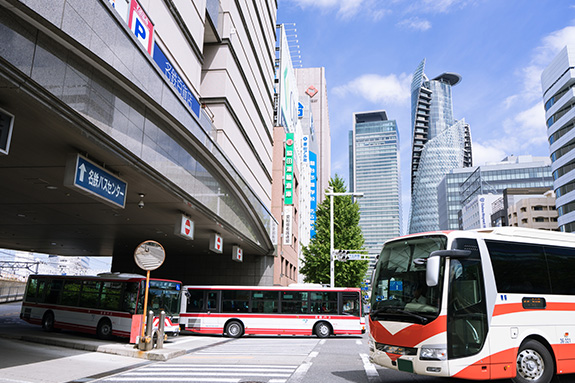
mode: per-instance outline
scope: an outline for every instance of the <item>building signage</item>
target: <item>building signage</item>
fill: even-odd
[[[302,139],[303,159],[303,163],[308,163],[309,161],[309,136],[305,135],[304,135]]]
[[[4,154],[7,155],[9,151],[12,134],[13,129],[14,117],[13,115],[1,109],[0,110],[0,154]]]
[[[108,1],[112,7],[116,10],[121,17],[126,23],[128,22],[127,18],[128,14],[128,6],[129,0],[108,0]]]
[[[124,208],[126,199],[127,183],[107,170],[92,162],[77,153],[69,158],[66,167],[66,172],[64,185],[77,190],[83,193],[100,199],[104,202],[116,207]]]
[[[293,206],[285,206],[284,209],[284,221],[283,240],[283,244],[286,245],[291,245],[292,243],[292,233],[293,229],[292,225],[293,217]]]
[[[294,181],[294,133],[286,133],[285,154],[284,182],[284,205],[293,205]]]
[[[316,234],[315,227],[316,218],[317,198],[317,157],[316,153],[309,151],[310,173],[310,234],[310,238],[314,238]]]
[[[175,230],[175,234],[185,239],[192,240],[194,239],[194,222],[188,217],[183,214],[181,214],[176,225]]]
[[[237,262],[243,262],[243,251],[241,247],[237,246],[233,246],[232,251],[232,260],[233,260]]]
[[[168,80],[183,99],[187,105],[198,118],[200,115],[200,104],[196,98],[187,86],[179,74],[158,45],[155,42],[154,47],[153,59],[162,71]]]
[[[278,224],[276,220],[275,219],[271,219],[270,222],[270,234],[272,245],[277,246],[278,244]]]
[[[128,25],[138,40],[143,45],[150,55],[152,54],[153,44],[153,36],[154,26],[145,12],[136,0],[131,0]]]
[[[223,241],[222,236],[216,233],[213,233],[210,237],[209,250],[221,254],[223,251]]]

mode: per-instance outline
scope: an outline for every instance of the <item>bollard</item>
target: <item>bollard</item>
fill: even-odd
[[[161,311],[159,319],[159,324],[157,332],[157,339],[156,348],[158,349],[162,349],[163,347],[164,342],[165,338],[164,332],[165,322],[165,317],[166,315],[164,311]]]
[[[138,348],[143,351],[150,351],[153,347],[152,336],[151,338],[153,326],[153,311],[149,311],[147,316],[146,323],[145,335],[144,339],[140,339],[139,347]]]

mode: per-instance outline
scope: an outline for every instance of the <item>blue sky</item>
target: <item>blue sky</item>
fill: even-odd
[[[385,109],[389,119],[396,119],[400,132],[400,151],[404,212],[409,210],[409,173],[411,150],[410,82],[412,73],[422,59],[426,58],[426,74],[432,78],[444,72],[457,72],[464,80],[453,88],[453,109],[455,119],[465,119],[471,126],[474,165],[481,165],[488,161],[498,161],[511,154],[549,156],[540,80],[541,72],[566,44],[575,44],[575,2],[564,0],[278,0],[278,23],[295,23],[296,32],[286,27],[289,41],[297,38],[303,67],[326,67],[332,147],[332,173],[348,179],[348,132],[352,127],[352,113]],[[404,213],[404,222],[409,218]]]

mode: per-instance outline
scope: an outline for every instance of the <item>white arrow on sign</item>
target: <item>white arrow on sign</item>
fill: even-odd
[[[86,169],[85,164],[82,163],[79,168],[80,172],[80,174],[79,181],[82,182],[84,181],[84,175],[86,171]]]

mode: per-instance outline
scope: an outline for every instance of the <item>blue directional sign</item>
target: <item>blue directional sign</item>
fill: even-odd
[[[127,183],[110,172],[80,155],[78,154],[70,158],[66,167],[66,173],[65,186],[73,188],[81,192],[98,198],[111,205],[124,208],[125,204],[127,188]]]

